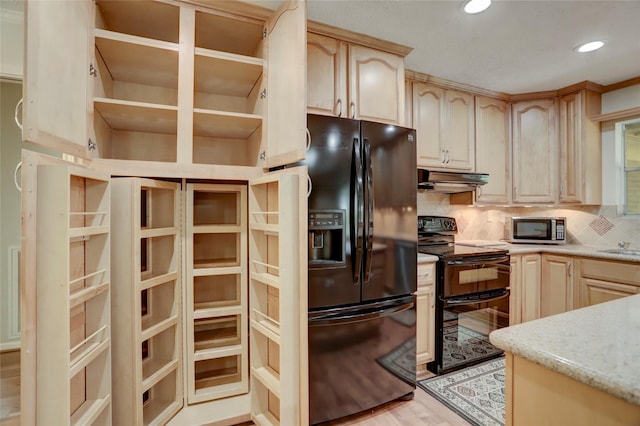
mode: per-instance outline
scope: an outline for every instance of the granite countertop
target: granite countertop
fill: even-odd
[[[640,255],[605,253],[602,250],[614,249],[616,247],[608,247],[570,244],[561,245],[541,244],[515,244],[499,241],[488,241],[480,242],[476,240],[475,243],[484,244],[489,248],[505,248],[513,255],[533,253],[546,253],[562,255],[591,257],[619,261],[628,261],[640,263]],[[462,240],[456,240],[456,243],[466,243]]]
[[[418,252],[417,255],[417,261],[418,263],[427,262],[436,262],[438,259],[438,257],[434,255],[426,254]]]
[[[619,299],[497,330],[490,334],[491,343],[504,350],[563,374],[602,391],[623,399],[633,404],[640,405],[640,294]]]

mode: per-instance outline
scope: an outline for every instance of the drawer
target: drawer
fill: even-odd
[[[606,261],[591,259],[581,259],[580,263],[579,272],[580,277],[589,278],[605,281],[610,281],[640,286],[640,264],[636,263],[629,263]],[[420,278],[417,279],[419,283]]]
[[[418,287],[433,284],[435,279],[435,263],[432,262],[428,263],[419,263],[417,266],[417,283]]]

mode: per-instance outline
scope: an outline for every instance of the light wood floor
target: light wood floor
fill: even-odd
[[[466,426],[470,424],[421,389],[417,387],[413,399],[409,401],[394,401],[372,410],[335,421],[325,423],[324,426],[414,426],[418,425],[433,426]],[[4,426],[16,426],[20,425],[19,416],[19,404],[20,374],[19,351],[0,353],[0,414],[0,423]]]

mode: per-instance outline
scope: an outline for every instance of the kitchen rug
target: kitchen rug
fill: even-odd
[[[453,372],[419,381],[418,386],[475,426],[503,426],[505,415],[505,360],[503,356],[477,365]]]

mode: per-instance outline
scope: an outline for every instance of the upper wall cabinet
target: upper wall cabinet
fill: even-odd
[[[475,139],[476,171],[490,174],[489,183],[478,188],[475,200],[479,203],[500,203],[505,204],[509,202],[511,197],[511,154],[510,131],[510,110],[508,102],[481,96],[476,96],[475,103]]]
[[[601,94],[588,90],[583,90],[566,95],[559,98],[559,156],[560,160],[559,175],[559,203],[600,204],[602,199],[601,137],[599,123],[590,121],[588,117],[600,113]]]
[[[556,99],[540,99],[536,100],[513,102],[512,107],[513,145],[513,203],[554,203],[557,199],[557,184],[558,166],[556,122],[557,110]]]
[[[310,33],[307,42],[307,104],[309,113],[314,113],[404,125],[404,64],[402,56],[346,42],[326,36]]]
[[[425,167],[469,171],[475,170],[474,149],[474,102],[473,95],[459,91],[445,89],[420,82],[413,82],[413,106],[412,123],[417,132],[418,146],[417,162],[419,167]]]
[[[232,3],[212,4],[210,8],[184,3],[145,2],[79,1],[61,5],[44,2],[27,2],[27,55],[24,91],[24,139],[76,156],[112,160],[133,160],[165,163],[272,167],[304,159],[305,139],[293,135],[304,134],[306,9],[304,1],[286,2],[270,17]]]

